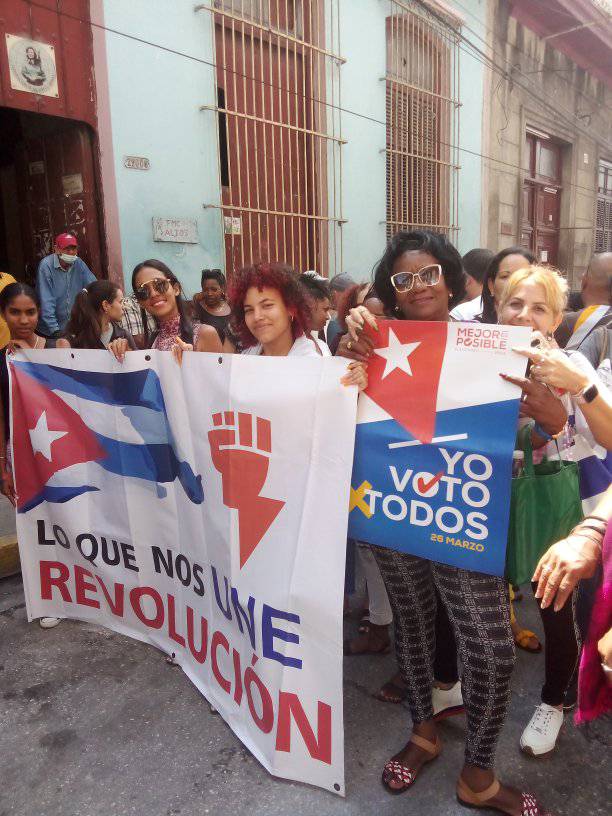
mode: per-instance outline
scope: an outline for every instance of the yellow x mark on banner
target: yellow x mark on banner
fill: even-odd
[[[367,503],[364,497],[366,491],[370,490],[372,486],[368,481],[364,481],[356,490],[351,485],[350,492],[349,514],[356,506],[369,519],[372,515],[369,503]]]

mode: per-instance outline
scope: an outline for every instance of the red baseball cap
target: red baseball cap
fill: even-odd
[[[69,233],[63,233],[56,236],[55,241],[55,246],[60,249],[65,249],[72,246],[77,246],[78,244],[77,238],[73,235]]]

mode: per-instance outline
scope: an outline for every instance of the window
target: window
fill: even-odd
[[[387,20],[387,70],[386,75],[387,97],[387,238],[402,229],[425,228],[446,233],[452,240],[456,239],[457,227],[459,82],[457,33],[451,22],[444,24],[418,6],[398,0],[391,0],[391,15]]]
[[[303,37],[304,6],[308,6],[308,0],[214,0],[214,8],[227,14],[237,20],[252,22],[265,29],[287,33],[299,37]]]
[[[596,221],[594,247],[594,252],[605,252],[612,251],[612,162],[601,160],[599,164],[597,200],[596,209]]]
[[[339,31],[338,0],[216,0],[210,7],[215,43],[221,203],[207,206],[219,207],[226,251],[226,271],[228,275],[242,266],[261,261],[282,261],[301,271],[312,269],[323,275],[333,275],[342,268],[340,151],[342,146],[339,105],[340,68],[344,60],[338,55]]]
[[[218,128],[219,150],[220,179],[222,187],[226,187],[230,184],[228,153],[227,127],[225,109],[225,92],[223,88],[218,86],[217,90],[218,108]]]

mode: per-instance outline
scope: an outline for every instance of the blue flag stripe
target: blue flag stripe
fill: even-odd
[[[97,439],[107,455],[97,462],[108,471],[126,477],[133,477],[159,483],[172,483],[177,477],[191,501],[198,504],[202,503],[204,497],[200,476],[196,476],[188,462],[179,460],[172,446],[168,444],[151,444],[145,445],[123,442],[96,434]]]
[[[54,503],[64,503],[78,496],[88,492],[98,492],[99,488],[91,485],[73,486],[51,486],[47,485],[24,505],[18,505],[18,513],[25,513],[32,509],[42,502],[46,501]]]
[[[159,412],[165,412],[165,406],[160,383],[156,373],[150,369],[133,372],[104,373],[75,370],[24,361],[15,361],[13,364],[53,391],[62,391],[84,399],[115,406],[135,406],[146,407]]]

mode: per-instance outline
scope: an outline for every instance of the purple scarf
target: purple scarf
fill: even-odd
[[[603,715],[612,712],[612,688],[608,685],[606,677],[602,668],[597,646],[598,642],[612,626],[612,523],[608,523],[602,547],[602,579],[596,591],[587,636],[582,652],[579,671],[578,708],[576,715],[576,723],[581,724],[590,722]]]

